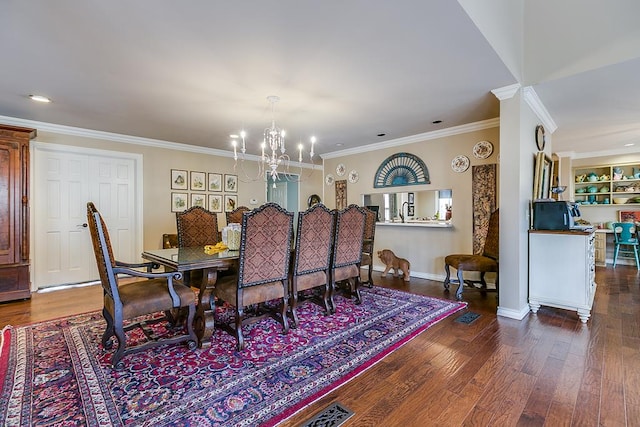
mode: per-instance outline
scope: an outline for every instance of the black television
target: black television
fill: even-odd
[[[380,221],[379,214],[379,206],[377,205],[368,205],[365,207],[375,212],[376,214],[376,221],[378,222]]]

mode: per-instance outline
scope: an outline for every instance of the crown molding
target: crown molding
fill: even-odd
[[[531,85],[523,88],[523,97],[525,101],[541,121],[546,131],[550,132],[551,134],[557,130],[557,126],[555,122]]]
[[[234,156],[232,151],[223,150],[161,140],[93,130],[49,123],[29,120],[5,116],[0,116],[0,121],[10,125],[34,128],[41,131],[73,136],[104,140],[128,144],[152,147],[201,154],[211,155],[220,157],[233,158]],[[306,169],[323,170],[322,165],[295,162],[291,161],[289,165]],[[244,155],[245,160],[254,161],[260,161],[261,157],[256,155]],[[44,142],[40,136],[36,136],[33,141],[38,142]]]
[[[428,132],[381,142],[373,143],[368,145],[327,153],[321,155],[322,159],[329,159],[336,158],[348,155],[357,154],[414,143],[430,140],[492,128],[499,127],[500,123],[499,118],[495,118],[453,127],[435,131]]]
[[[640,153],[640,147],[633,149],[629,149],[632,147],[626,147],[624,148],[618,148],[614,149],[597,151],[585,152],[580,152],[578,153],[573,151],[569,152],[565,152],[555,153],[560,157],[568,157],[573,160],[574,159],[586,159],[590,158],[612,156],[629,155],[633,154]]]
[[[521,85],[518,83],[514,84],[495,89],[491,90],[491,91],[500,101],[512,98],[515,94],[520,89]]]

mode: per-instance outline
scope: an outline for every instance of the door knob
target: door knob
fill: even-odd
[[[88,227],[88,224],[86,223],[82,223],[84,224],[78,224],[77,227],[81,227],[86,228]]]

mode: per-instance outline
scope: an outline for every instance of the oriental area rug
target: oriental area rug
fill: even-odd
[[[168,345],[126,356],[124,370],[116,371],[109,366],[113,350],[103,351],[100,342],[105,324],[99,311],[21,327],[5,327],[0,338],[0,426],[58,425],[119,426],[273,426],[356,376],[433,324],[464,308],[466,304],[375,287],[362,290],[362,305],[341,296],[335,296],[336,314],[325,317],[317,304],[305,303],[297,308],[301,324],[286,335],[281,335],[281,326],[270,318],[244,327],[246,347],[241,353],[235,350],[235,338],[222,330],[215,330],[210,348],[190,350],[184,345]],[[226,308],[218,307],[217,319],[232,316]]]

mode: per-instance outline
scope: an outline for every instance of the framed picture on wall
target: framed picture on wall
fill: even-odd
[[[225,192],[237,192],[238,190],[238,179],[237,175],[225,174],[224,189]]]
[[[195,191],[205,191],[205,172],[201,172],[191,171],[190,176],[191,180],[190,185],[190,190]]]
[[[214,212],[222,212],[222,195],[220,194],[210,194],[208,197],[208,207],[209,211]]]
[[[207,209],[207,199],[205,194],[195,193],[191,193],[191,207],[199,206],[205,209]]]
[[[226,212],[230,212],[234,210],[237,206],[237,196],[235,195],[226,195],[225,193],[224,198],[224,206],[225,204],[224,211]]]
[[[219,192],[223,191],[222,190],[222,174],[214,173],[209,173],[208,176],[208,185],[207,187],[208,191]]]
[[[182,212],[188,208],[188,193],[171,193],[171,212]]]
[[[186,170],[179,170],[171,169],[171,189],[180,190],[188,190],[188,176]]]
[[[619,222],[627,222],[640,223],[640,210],[621,210],[619,211],[618,212],[618,218]]]

